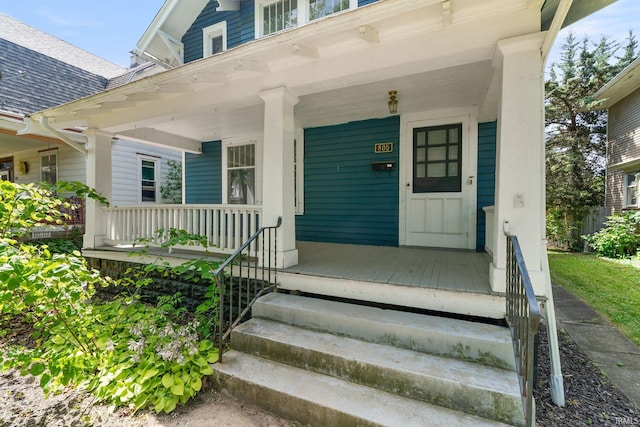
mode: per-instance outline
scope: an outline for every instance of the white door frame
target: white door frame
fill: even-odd
[[[466,249],[476,249],[476,218],[477,196],[477,169],[478,125],[477,114],[475,110],[465,109],[454,109],[442,111],[432,111],[406,114],[401,116],[400,131],[399,164],[399,245],[407,245],[407,183],[411,183],[411,179],[413,171],[413,129],[417,127],[427,127],[458,123],[462,123],[462,156],[462,187],[467,199],[467,207],[463,214],[466,219],[467,227],[467,240]]]

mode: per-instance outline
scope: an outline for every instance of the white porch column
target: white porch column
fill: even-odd
[[[84,132],[87,138],[86,184],[90,187],[94,188],[109,201],[111,201],[112,195],[112,135],[94,129],[90,129]],[[106,216],[99,203],[92,199],[88,198],[86,202],[85,211],[85,233],[83,239],[83,248],[96,248],[104,245],[104,241],[107,232],[106,227]]]
[[[292,94],[284,87],[280,87],[260,93],[265,104],[264,108],[263,185],[262,225],[275,225],[278,217],[282,217],[282,224],[278,233],[276,261],[279,268],[284,268],[298,264],[298,254],[295,243],[294,152],[294,106],[298,103],[298,98]]]
[[[541,264],[541,243],[545,238],[545,161],[544,138],[544,87],[541,48],[544,37],[543,32],[530,35],[499,41],[495,59],[501,76],[501,95],[498,110],[496,186],[494,228],[495,251],[490,271],[491,288],[497,292],[506,292],[506,242],[503,230],[505,220],[509,222],[510,231],[518,237],[536,294],[544,294],[545,282]]]

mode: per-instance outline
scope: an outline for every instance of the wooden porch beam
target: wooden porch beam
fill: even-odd
[[[166,148],[172,148],[196,154],[200,154],[202,151],[202,143],[199,141],[173,134],[161,131],[151,128],[137,128],[117,133],[116,137],[127,140],[130,140],[150,145],[160,146]]]

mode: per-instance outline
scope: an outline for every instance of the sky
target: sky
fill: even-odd
[[[135,48],[137,43],[163,4],[165,0],[0,0],[0,11],[29,25],[63,40],[121,66],[128,67],[130,63],[130,51]],[[557,38],[549,58],[548,64],[558,60],[558,52],[570,29],[580,39],[587,35],[590,40],[597,41],[604,35],[610,40],[624,41],[631,28],[640,40],[640,0],[620,0],[594,14],[562,30]]]

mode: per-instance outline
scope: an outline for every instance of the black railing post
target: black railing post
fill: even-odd
[[[214,271],[213,275],[220,299],[219,304],[219,331],[218,335],[219,355],[218,363],[221,363],[225,344],[234,327],[241,323],[259,297],[275,288],[277,276],[275,268],[277,264],[275,260],[277,245],[277,238],[274,236],[273,255],[271,248],[271,235],[282,224],[282,218],[278,218],[277,225],[268,227],[261,227]],[[228,300],[229,316],[225,318],[225,300]],[[253,293],[251,295],[251,279],[252,273],[254,278]],[[265,247],[265,234],[268,234],[268,247]],[[258,281],[258,272],[259,268],[261,272],[261,277]],[[234,293],[234,288],[237,283],[238,290]]]
[[[540,320],[540,311],[517,237],[505,231],[507,252],[506,278],[507,282],[506,316],[511,332],[516,362],[516,367],[519,380],[525,420],[528,427],[533,425],[535,417],[534,409],[533,390],[535,384],[534,365],[537,359],[536,355],[537,347],[536,337]]]

